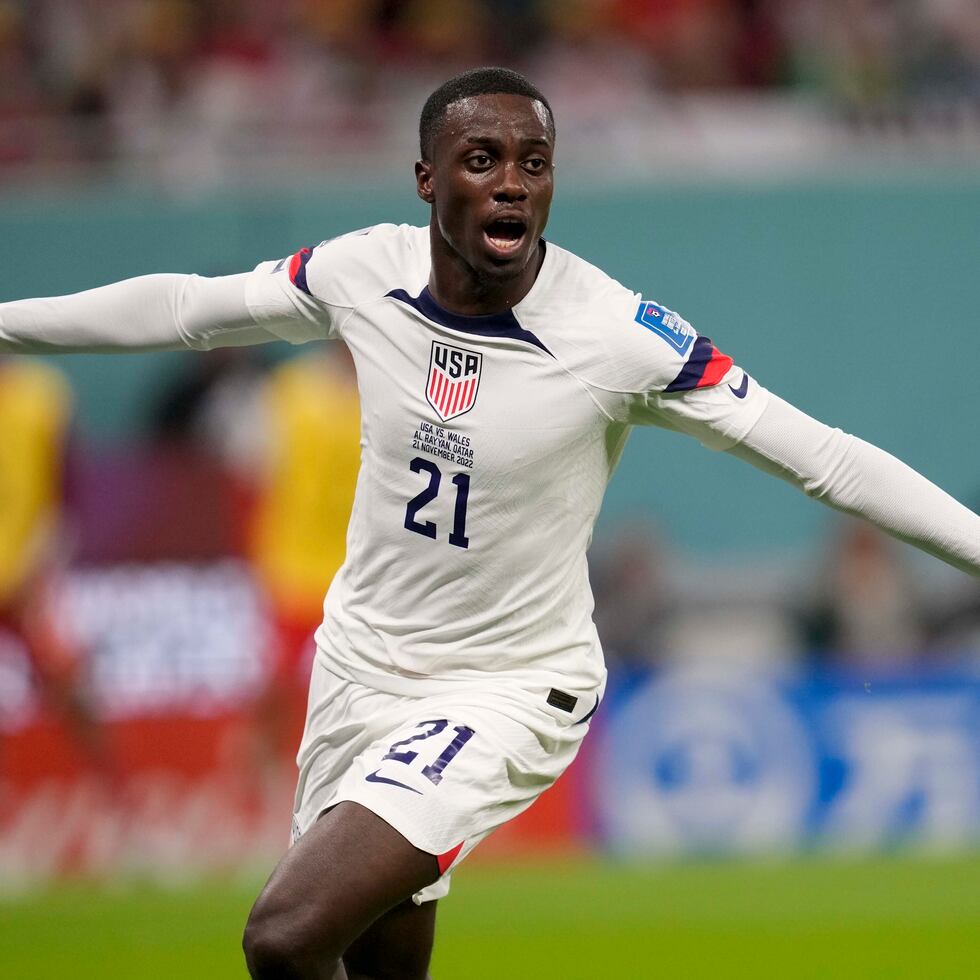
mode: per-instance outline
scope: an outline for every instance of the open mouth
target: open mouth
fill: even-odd
[[[510,253],[517,249],[523,242],[527,229],[526,223],[518,218],[500,218],[489,223],[484,230],[488,241],[495,250],[502,253]]]

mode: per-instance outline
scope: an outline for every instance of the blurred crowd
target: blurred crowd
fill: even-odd
[[[976,127],[980,109],[980,6],[973,0],[0,0],[0,167],[36,173],[68,167],[159,166],[173,173],[212,174],[250,164],[265,174],[269,167],[383,154],[391,145],[410,146],[419,104],[432,87],[454,71],[482,63],[501,63],[525,70],[550,96],[563,126],[591,138],[600,124],[628,127],[655,107],[697,97],[792,93],[859,128],[913,129],[926,119],[932,131]]]
[[[925,574],[945,571],[935,563],[918,565],[922,557],[862,521],[840,518],[817,554],[770,566],[743,555],[735,563],[692,564],[689,557],[672,551],[647,522],[634,523],[607,538],[598,537],[589,562],[596,601],[595,620],[612,669],[671,665],[684,661],[707,660],[776,668],[804,664],[818,669],[856,671],[868,679],[915,669],[935,670],[953,665],[975,669],[980,665],[980,589],[963,575]]]

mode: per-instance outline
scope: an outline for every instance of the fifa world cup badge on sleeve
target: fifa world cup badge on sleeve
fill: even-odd
[[[427,401],[444,423],[471,410],[476,402],[482,369],[482,353],[433,341],[426,390]]]
[[[634,318],[636,322],[658,335],[670,344],[681,357],[685,355],[693,342],[695,335],[693,327],[677,314],[651,301],[642,300],[640,303]]]

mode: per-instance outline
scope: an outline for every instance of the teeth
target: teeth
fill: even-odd
[[[485,233],[490,243],[497,249],[501,251],[514,251],[521,245],[527,230],[525,223],[521,218],[503,216],[496,218],[489,222],[485,229]]]

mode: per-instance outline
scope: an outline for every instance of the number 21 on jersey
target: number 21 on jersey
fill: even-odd
[[[408,530],[432,539],[438,539],[438,525],[432,520],[418,521],[419,512],[439,496],[442,479],[442,472],[434,462],[421,457],[415,457],[410,463],[410,470],[416,474],[428,474],[428,485],[407,503],[404,526]],[[461,473],[453,476],[451,483],[455,486],[455,499],[452,529],[448,536],[448,544],[465,549],[469,548],[469,539],[466,534],[466,516],[470,482],[470,475]]]

